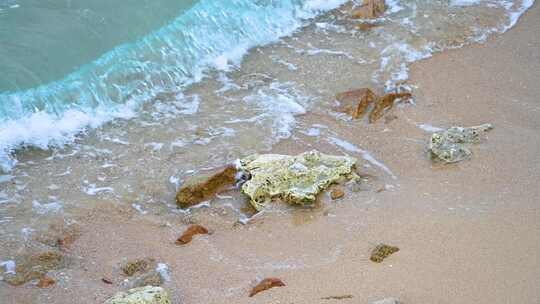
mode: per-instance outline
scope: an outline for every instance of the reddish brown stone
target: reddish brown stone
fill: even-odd
[[[332,200],[335,200],[343,197],[345,194],[342,188],[338,187],[337,187],[333,189],[330,194]]]
[[[219,170],[215,170],[205,175],[195,177],[187,180],[177,193],[176,200],[177,205],[182,208],[186,208],[195,205],[212,197],[217,193],[227,187],[235,184],[237,171],[235,167],[231,165]]]
[[[370,89],[366,88],[361,89],[353,90],[337,94],[336,99],[340,102],[340,106],[337,110],[341,112],[346,113],[351,115],[353,119],[359,118],[365,113],[368,106],[378,98]]]
[[[192,225],[176,240],[175,244],[179,245],[183,245],[188,243],[192,241],[194,235],[199,234],[209,234],[209,230],[204,227],[200,225]]]
[[[101,281],[106,284],[113,284],[113,283],[110,279],[106,278],[102,278]]]
[[[275,287],[279,287],[286,286],[280,279],[276,278],[267,278],[263,280],[252,289],[249,295],[251,297],[252,297],[258,293],[269,289]]]
[[[411,97],[411,93],[407,92],[403,93],[389,93],[379,98],[375,103],[374,107],[370,113],[369,118],[369,122],[372,123],[376,121],[384,115],[384,111],[388,108],[392,108],[395,100],[399,98],[403,98],[405,99]]]
[[[379,26],[379,24],[375,23],[362,22],[362,23],[357,24],[355,27],[356,30],[363,31],[367,31],[375,27]]]
[[[37,285],[38,287],[42,288],[46,288],[54,284],[55,284],[55,280],[49,277],[45,276],[43,276],[39,281]]]
[[[364,0],[363,5],[358,8],[352,11],[351,17],[355,19],[371,19],[379,17],[383,15],[385,10],[385,4],[384,0]]]

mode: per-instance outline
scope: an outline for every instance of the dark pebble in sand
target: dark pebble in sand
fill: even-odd
[[[179,245],[183,245],[188,243],[192,241],[194,235],[199,234],[209,234],[209,233],[208,229],[200,225],[192,225],[188,227],[188,229],[176,240],[175,244]]]
[[[256,285],[251,291],[248,297],[252,297],[256,294],[274,287],[280,287],[287,286],[278,278],[266,278]]]
[[[4,276],[4,281],[11,285],[16,286],[21,285],[32,280],[41,279],[45,276],[48,271],[58,269],[63,267],[65,262],[65,258],[60,252],[54,251],[47,251],[35,254],[28,254],[17,257],[15,260],[16,265],[15,274],[8,274]]]
[[[49,277],[45,276],[41,278],[38,283],[37,286],[41,288],[46,288],[54,284],[55,284],[56,281]]]
[[[146,272],[151,268],[155,261],[151,258],[145,258],[143,259],[138,259],[131,261],[129,261],[123,265],[121,267],[122,272],[127,276],[132,276],[136,273],[142,273]]]
[[[379,244],[373,250],[370,257],[370,260],[376,263],[381,263],[385,258],[394,253],[399,251],[398,247],[391,246],[384,244]]]
[[[338,187],[332,190],[330,195],[332,200],[336,200],[341,198],[344,197],[345,194],[342,188]]]

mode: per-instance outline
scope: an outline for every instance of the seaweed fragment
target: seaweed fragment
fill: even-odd
[[[385,258],[394,253],[399,251],[400,250],[398,247],[392,246],[385,244],[380,244],[375,247],[371,253],[370,260],[376,263],[382,263]]]

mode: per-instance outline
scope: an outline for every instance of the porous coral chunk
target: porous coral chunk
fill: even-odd
[[[120,292],[116,293],[113,297],[106,301],[105,304],[170,304],[171,302],[168,294],[166,290],[160,287],[149,286],[145,286],[128,290],[127,292]]]
[[[432,134],[429,145],[429,150],[434,157],[446,163],[454,163],[468,158],[472,153],[468,147],[469,144],[480,142],[480,136],[484,133],[494,128],[491,124],[482,124],[484,125],[470,127],[468,128],[455,126],[443,131]]]
[[[317,194],[333,183],[337,182],[341,179],[357,179],[354,169],[356,162],[355,158],[347,156],[337,156],[327,155],[314,150],[295,156],[274,154],[252,155],[240,160],[241,169],[250,175],[251,179],[244,183],[241,191],[248,196],[252,205],[259,211],[264,209],[267,202],[274,198],[279,198],[291,204],[312,204],[315,200]]]

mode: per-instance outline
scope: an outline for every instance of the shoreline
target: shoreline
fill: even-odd
[[[173,303],[335,303],[321,297],[353,294],[353,299],[342,299],[339,303],[366,303],[388,297],[396,297],[405,303],[537,303],[540,293],[536,286],[540,279],[539,241],[540,229],[539,183],[540,161],[540,105],[538,101],[540,77],[540,38],[532,34],[540,30],[540,9],[536,3],[521,18],[514,28],[483,43],[435,54],[430,58],[411,64],[408,84],[414,84],[415,106],[394,107],[390,113],[399,117],[391,122],[368,125],[363,121],[351,121],[347,128],[333,116],[322,113],[310,113],[298,118],[303,125],[323,124],[333,131],[332,135],[365,149],[391,169],[397,180],[375,168],[361,167],[376,177],[359,193],[347,192],[344,199],[332,203],[324,196],[324,205],[314,210],[296,209],[281,215],[269,214],[246,226],[233,226],[212,218],[227,208],[203,210],[186,221],[157,213],[142,217],[128,206],[99,206],[81,219],[81,236],[70,249],[74,256],[84,257],[77,269],[71,270],[68,291],[57,285],[45,291],[31,286],[16,287],[0,286],[0,295],[10,303],[71,303],[77,298],[90,303],[100,303],[119,289],[119,284],[103,285],[99,278],[113,275],[112,270],[122,259],[152,256],[170,266],[173,281],[164,285],[172,294]],[[447,166],[432,165],[423,152],[428,134],[417,126],[421,122],[441,128],[456,124],[466,126],[489,122],[495,125],[487,140],[472,147],[474,154],[470,160]],[[323,140],[314,141],[299,133],[292,138],[278,143],[271,152],[295,154],[315,147],[323,152],[338,154],[347,152]],[[201,222],[214,230],[215,234],[201,237],[187,247],[178,248],[172,242],[190,221]],[[269,276],[281,277],[287,285],[249,298],[247,294],[255,279]],[[402,249],[381,264],[373,264],[368,259],[369,250],[379,242],[387,242]],[[379,194],[375,191],[382,185],[393,185]]]

